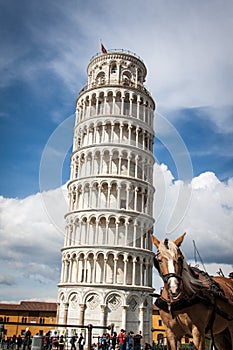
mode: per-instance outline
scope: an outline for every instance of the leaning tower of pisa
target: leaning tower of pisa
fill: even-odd
[[[76,106],[76,119],[74,131],[73,151],[71,157],[71,173],[68,185],[69,207],[66,216],[66,231],[64,245],[62,249],[62,265],[61,278],[58,288],[58,323],[85,325],[91,324],[101,326],[112,325],[118,333],[122,327],[128,331],[142,332],[144,341],[151,341],[151,316],[152,300],[149,294],[153,291],[152,284],[152,250],[150,236],[154,221],[152,216],[154,188],[152,184],[154,159],[152,154],[154,133],[153,129],[155,104],[149,92],[144,85],[147,71],[142,59],[133,53],[123,50],[113,50],[108,52],[98,54],[91,59],[87,69],[88,81],[77,97]]]

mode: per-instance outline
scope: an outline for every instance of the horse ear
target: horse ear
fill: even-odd
[[[153,234],[151,234],[151,238],[153,243],[157,248],[158,249],[160,242]]]
[[[179,248],[182,243],[186,234],[186,231],[185,233],[180,236],[180,237],[175,240],[175,243]]]

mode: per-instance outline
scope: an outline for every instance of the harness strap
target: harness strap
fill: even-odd
[[[159,308],[166,312],[171,312],[178,311],[182,309],[196,304],[201,302],[210,305],[210,301],[204,298],[200,298],[198,295],[194,295],[194,296],[188,299],[184,298],[182,298],[177,301],[171,302],[171,303],[161,297],[157,298],[155,302],[155,305]]]
[[[210,330],[211,340],[211,350],[215,350],[214,349],[218,350],[218,348],[216,346],[214,338],[213,327],[216,315],[216,299],[215,301],[215,305],[214,303],[213,308],[210,319],[207,326],[205,330],[205,334],[209,332]]]
[[[225,312],[219,309],[216,305],[211,302],[209,298],[196,294],[195,294],[190,298],[189,299],[183,298],[179,299],[178,301],[170,302],[161,297],[157,298],[154,304],[159,308],[166,312],[171,314],[175,311],[178,311],[196,304],[201,303],[207,306],[211,306],[214,307],[215,313],[228,320],[228,321],[232,321],[233,319]],[[213,315],[214,314],[212,314],[211,319]],[[210,325],[210,320],[209,323]]]

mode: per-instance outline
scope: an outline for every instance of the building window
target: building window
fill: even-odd
[[[121,204],[120,208],[122,209],[126,209],[126,200],[121,200]]]
[[[158,324],[161,328],[162,324],[162,320],[158,320]]]
[[[4,317],[4,322],[9,322],[10,318],[5,316]]]
[[[22,317],[22,323],[27,323],[27,318],[26,317]]]
[[[40,318],[39,322],[40,324],[44,324],[45,323],[45,319],[44,318]]]
[[[111,73],[116,73],[117,72],[117,68],[116,64],[113,64],[111,68]]]
[[[163,334],[159,333],[157,336],[157,340],[159,345],[163,345],[164,341],[164,337]]]

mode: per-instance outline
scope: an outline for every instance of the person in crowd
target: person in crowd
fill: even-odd
[[[53,336],[52,339],[52,348],[54,349],[58,349],[59,341],[59,337],[57,331],[55,331]]]
[[[139,334],[138,332],[135,336],[134,334],[134,350],[141,350],[141,342],[142,336],[140,331]]]
[[[82,334],[83,333],[81,333],[78,340],[79,350],[83,350],[85,344],[85,340]]]
[[[105,333],[103,333],[99,340],[99,348],[103,350],[105,350],[106,343],[105,342]]]
[[[17,336],[16,345],[16,349],[19,350],[21,348],[23,341],[23,340],[20,334]]]
[[[126,340],[126,350],[133,350],[134,346],[134,340],[133,335],[135,334],[131,331],[132,332],[128,332]]]
[[[75,345],[77,338],[77,336],[75,335],[73,335],[70,340],[71,348],[70,350],[76,350],[76,345]]]
[[[111,343],[110,350],[115,350],[117,342],[117,332],[114,331],[111,337]]]
[[[65,343],[65,339],[63,335],[62,334],[59,338],[58,347],[59,350],[63,350],[64,348]]]
[[[121,331],[118,336],[118,341],[120,349],[121,350],[126,350],[126,331],[123,329],[121,329]]]
[[[46,340],[45,338],[45,344],[46,350],[51,350],[52,348],[52,342],[51,331],[48,331],[45,336]]]
[[[29,350],[31,346],[31,332],[29,328],[26,328],[26,331],[24,336],[23,345],[23,350],[25,350],[27,348]]]
[[[17,347],[16,346],[17,339],[16,335],[13,335],[10,340],[10,348],[13,350]]]
[[[105,333],[105,350],[109,350],[110,348],[110,342],[111,338],[109,333]]]

